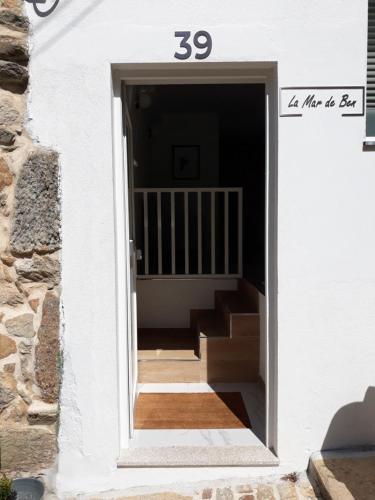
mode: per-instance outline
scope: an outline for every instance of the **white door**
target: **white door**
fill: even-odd
[[[130,99],[125,90],[123,97],[124,108],[125,158],[125,165],[127,165],[125,173],[125,195],[127,198],[125,210],[127,213],[126,236],[128,243],[128,268],[127,299],[128,324],[129,380],[129,389],[130,411],[129,419],[130,425],[130,436],[132,436],[134,428],[134,413],[137,395],[137,304],[136,287],[137,265],[137,253],[135,239],[134,198],[134,179],[133,170],[134,166],[133,147],[133,131],[131,117],[129,110],[129,105]]]

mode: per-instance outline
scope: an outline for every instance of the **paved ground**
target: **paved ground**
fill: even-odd
[[[97,500],[319,500],[375,500],[375,447],[367,448],[314,453],[310,460],[309,469],[309,476],[314,484],[314,489],[305,473],[294,473],[287,476],[270,476],[263,478],[254,478],[248,481],[224,480],[204,483],[195,483],[152,488],[141,488],[131,491],[113,492],[107,492],[93,496],[87,495],[75,497],[76,499]]]
[[[184,486],[182,493],[177,487],[174,492],[172,487],[166,487],[164,492],[160,490],[156,493],[140,493],[138,494],[122,492],[107,492],[99,495],[91,496],[79,496],[78,499],[97,500],[211,500],[314,500],[321,499],[315,493],[305,473],[300,473],[282,477],[274,477],[264,478],[260,480],[252,479],[251,481],[238,483],[229,482],[226,484],[222,481],[201,486],[197,485]]]

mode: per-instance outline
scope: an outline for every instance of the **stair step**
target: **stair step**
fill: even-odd
[[[239,292],[246,300],[250,305],[251,309],[255,312],[259,312],[259,290],[245,279],[243,278],[238,281],[238,288]]]
[[[259,381],[259,374],[258,361],[250,361],[246,360],[244,361],[228,362],[220,360],[218,361],[211,361],[209,364],[201,361],[200,370],[200,378],[201,382],[212,383],[254,383]]]
[[[235,338],[224,337],[218,338],[219,337],[203,338],[200,339],[200,344],[201,360],[210,362],[224,360],[222,361],[233,362],[251,360],[259,360],[259,338],[244,336]]]
[[[230,318],[230,325],[231,337],[236,338],[236,337],[253,336],[260,337],[260,315],[257,313],[249,314],[232,314]]]
[[[118,467],[128,468],[153,467],[208,467],[249,466],[257,467],[262,466],[275,466],[279,465],[279,460],[270,450],[263,445],[228,445],[222,446],[208,445],[205,442],[205,446],[184,445],[176,446],[150,446],[127,448],[121,451],[120,457],[118,461]],[[245,495],[250,499],[253,495]],[[168,497],[173,496],[168,494],[164,497]],[[184,437],[188,431],[185,431]]]
[[[193,360],[164,360],[142,361],[138,361],[138,383],[189,383],[200,382],[200,366],[201,364],[199,359]]]
[[[198,360],[198,339],[196,333],[189,329],[138,329],[138,361],[171,360]]]
[[[239,314],[250,313],[257,313],[256,307],[247,300],[244,297],[239,291],[215,291],[215,299],[217,306],[222,308],[223,312],[226,310],[233,314],[235,313]]]
[[[199,338],[208,338],[223,337],[227,337],[224,320],[219,316],[215,310],[195,310],[194,312]]]

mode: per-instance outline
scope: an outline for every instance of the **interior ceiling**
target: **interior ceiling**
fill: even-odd
[[[181,112],[230,112],[242,110],[246,110],[251,111],[260,104],[264,106],[264,84],[238,84],[216,85],[208,84],[210,85],[173,85],[143,86],[138,89],[148,93],[151,97],[151,106],[154,112],[160,111],[164,113]]]

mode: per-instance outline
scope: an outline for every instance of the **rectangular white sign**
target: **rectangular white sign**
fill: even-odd
[[[301,117],[308,113],[333,113],[342,116],[363,116],[365,103],[365,91],[364,87],[285,87],[280,89],[280,117],[292,116]]]

